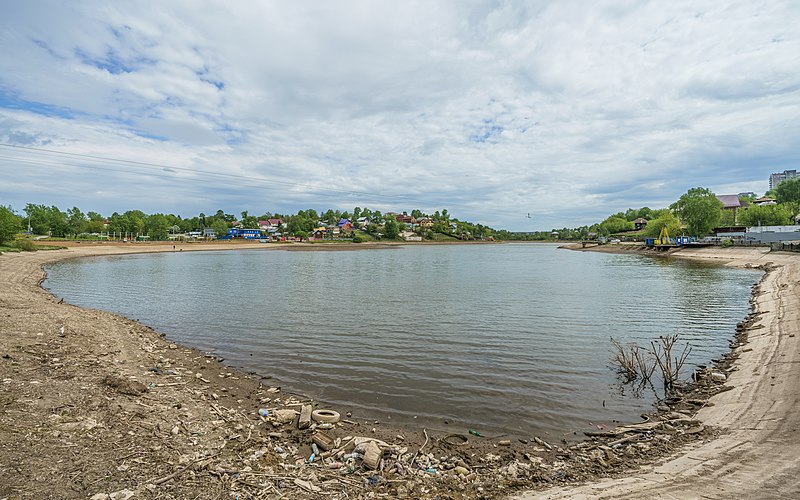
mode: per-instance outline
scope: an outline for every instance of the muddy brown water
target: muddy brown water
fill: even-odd
[[[45,286],[72,304],[114,311],[152,326],[173,340],[222,356],[230,365],[273,377],[268,382],[312,397],[360,417],[463,432],[474,428],[488,435],[567,437],[599,423],[634,420],[653,405],[654,392],[621,387],[608,364],[612,354],[609,337],[646,344],[660,335],[677,333],[693,347],[689,366],[704,364],[726,351],[736,325],[748,312],[751,286],[762,276],[759,272],[681,260],[567,251],[548,245],[508,244],[480,246],[408,246],[388,250],[320,252],[248,251],[194,252],[88,258],[49,265]]]

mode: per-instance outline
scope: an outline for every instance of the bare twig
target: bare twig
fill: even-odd
[[[412,458],[410,462],[413,466],[415,460],[418,455],[427,444],[429,440],[429,438],[427,434],[426,429],[423,428],[423,432],[425,436],[425,441]]]
[[[164,483],[176,477],[184,472],[193,466],[198,462],[213,458],[216,454],[216,453],[198,458],[192,461],[182,468],[164,477],[154,480],[150,481],[150,483],[157,485]]]

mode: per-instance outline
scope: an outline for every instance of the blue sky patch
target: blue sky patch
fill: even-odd
[[[490,119],[485,119],[479,128],[468,137],[471,142],[482,143],[489,142],[504,131],[504,127],[500,126]]]
[[[46,116],[53,116],[68,119],[74,119],[76,116],[84,114],[69,108],[57,106],[49,104],[26,100],[13,93],[0,89],[0,108],[22,110],[27,111]]]

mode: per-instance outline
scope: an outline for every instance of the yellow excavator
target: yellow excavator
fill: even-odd
[[[675,243],[673,239],[669,237],[669,232],[666,225],[664,225],[661,230],[659,237],[655,242],[655,245],[674,245]]]

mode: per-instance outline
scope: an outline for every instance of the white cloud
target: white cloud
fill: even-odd
[[[526,2],[406,2],[391,4],[369,2],[215,3],[171,2],[154,9],[150,3],[113,4],[94,2],[4,4],[0,9],[0,40],[6,49],[0,57],[0,141],[242,176],[241,182],[178,170],[153,176],[131,167],[129,173],[76,167],[69,170],[48,163],[17,168],[9,157],[32,158],[31,153],[0,150],[0,201],[20,206],[29,201],[74,205],[107,212],[132,208],[188,214],[219,207],[232,212],[363,206],[385,209],[448,209],[453,215],[516,230],[543,229],[589,223],[631,206],[664,206],[695,185],[726,189],[742,185],[763,193],[770,172],[797,166],[800,101],[800,43],[797,32],[800,8],[790,1],[757,5],[716,2],[622,2],[589,5],[584,2],[560,2],[533,7]],[[39,184],[41,172],[57,172],[67,190],[57,193]]]

